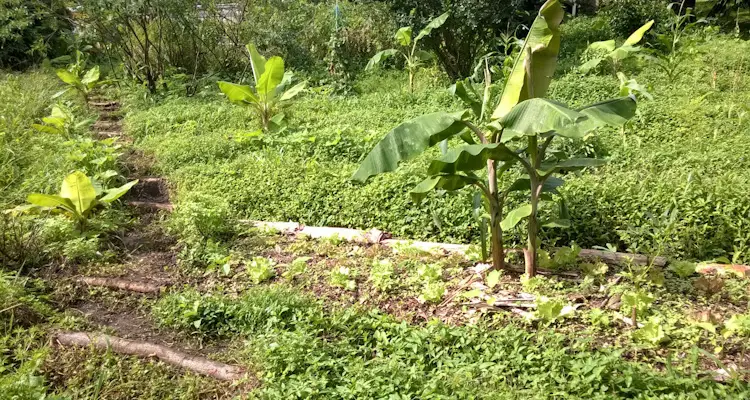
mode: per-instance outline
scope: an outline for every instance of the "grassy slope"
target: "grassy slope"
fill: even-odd
[[[407,191],[420,180],[427,157],[421,157],[395,173],[381,177],[362,187],[346,181],[360,159],[386,131],[405,119],[431,111],[459,107],[445,94],[445,82],[432,82],[412,97],[396,88],[402,77],[390,74],[381,79],[366,79],[362,96],[334,100],[323,94],[310,94],[295,107],[291,131],[254,141],[239,143],[233,139],[256,128],[243,111],[209,94],[205,99],[172,99],[145,110],[135,107],[127,119],[130,132],[140,139],[140,147],[156,153],[159,168],[171,178],[183,198],[196,191],[226,198],[240,215],[264,220],[294,220],[317,225],[377,227],[407,238],[468,242],[478,234],[467,205],[470,192],[433,197],[418,207],[409,202]],[[744,194],[750,187],[746,174],[749,163],[745,156],[750,118],[739,119],[737,110],[750,99],[750,93],[743,77],[743,57],[750,45],[727,37],[717,37],[701,45],[676,82],[670,83],[655,67],[633,65],[624,70],[642,84],[653,85],[655,100],[641,102],[639,116],[623,136],[618,132],[604,132],[600,136],[574,145],[580,151],[610,158],[612,164],[593,173],[570,177],[565,193],[572,209],[573,229],[546,232],[546,237],[563,243],[573,240],[585,246],[615,243],[621,248],[654,253],[663,247],[669,256],[704,259],[738,252],[743,261],[750,238],[747,233],[749,202]],[[618,81],[612,76],[585,76],[564,73],[552,86],[550,96],[577,105],[609,98],[617,94]],[[669,227],[655,218],[671,209],[676,209],[676,223]],[[570,57],[562,62],[570,68]]]

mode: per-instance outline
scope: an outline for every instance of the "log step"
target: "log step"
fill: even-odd
[[[130,280],[121,278],[91,277],[82,277],[75,280],[89,286],[106,287],[106,288],[123,290],[147,294],[159,293],[167,287],[150,283]]]
[[[94,332],[60,332],[54,335],[54,342],[62,346],[79,347],[87,347],[91,346],[97,349],[107,351],[113,351],[119,354],[132,355],[144,358],[150,358],[154,357],[165,363],[182,368],[223,381],[236,381],[247,377],[247,372],[244,368],[211,360],[201,356],[196,356],[164,346],[142,341],[131,340]]]
[[[142,201],[129,201],[125,204],[145,211],[166,211],[170,212],[173,211],[173,204],[169,203]]]

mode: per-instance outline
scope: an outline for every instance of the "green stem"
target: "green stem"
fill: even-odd
[[[528,149],[530,164],[532,168],[529,171],[530,186],[531,194],[530,198],[531,208],[528,224],[528,235],[527,250],[525,253],[525,270],[528,277],[535,277],[537,270],[537,240],[538,228],[537,213],[539,197],[542,182],[536,170],[539,166],[538,147],[538,139],[535,135],[528,138]]]

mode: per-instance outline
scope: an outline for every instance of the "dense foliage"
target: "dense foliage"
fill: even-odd
[[[27,68],[39,62],[45,58],[52,58],[64,55],[68,50],[68,45],[72,40],[72,25],[71,16],[64,1],[56,0],[1,0],[0,5],[0,68],[22,69]]]

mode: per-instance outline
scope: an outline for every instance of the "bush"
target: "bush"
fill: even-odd
[[[66,2],[59,0],[0,0],[0,69],[22,69],[30,67],[38,63],[46,57],[52,58],[66,54],[72,30],[71,17],[66,6]]]
[[[606,0],[603,4],[602,10],[616,36],[625,38],[640,27],[649,20],[654,19],[656,29],[660,29],[663,25],[669,21],[671,11],[667,8],[669,2],[654,0]]]

